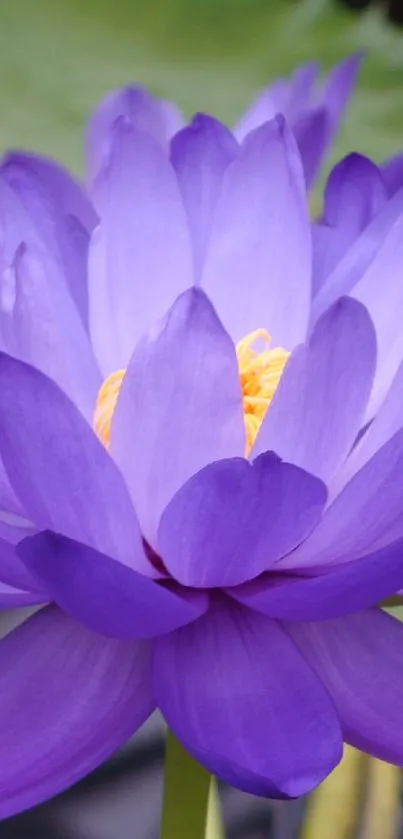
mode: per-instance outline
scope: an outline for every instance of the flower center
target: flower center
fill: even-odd
[[[271,339],[269,333],[263,329],[257,329],[244,337],[237,345],[236,349],[241,387],[243,396],[243,406],[246,435],[246,456],[250,453],[260,427],[279,383],[290,353],[281,348],[269,349]],[[259,353],[254,347],[258,341],[263,342],[264,348]]]
[[[243,338],[236,346],[236,352],[238,361],[240,382],[243,396],[243,406],[246,437],[246,456],[250,452],[264,417],[276,390],[290,354],[282,348],[269,349],[270,341],[270,334],[265,329],[258,329]],[[121,386],[125,373],[125,368],[116,371],[106,378],[99,391],[94,412],[94,429],[98,437],[105,447],[109,448],[113,414],[115,409]],[[263,342],[263,348],[260,352],[254,348],[257,342]]]

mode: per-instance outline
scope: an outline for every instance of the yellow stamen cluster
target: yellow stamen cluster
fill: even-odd
[[[107,377],[101,386],[97,398],[94,416],[94,429],[98,437],[105,447],[108,449],[110,444],[111,428],[113,414],[115,409],[121,386],[125,373],[125,369],[119,369]]]
[[[267,410],[273,397],[278,385],[290,353],[281,348],[269,349],[270,339],[269,333],[263,329],[258,329],[244,337],[236,346],[243,400],[244,417],[246,433],[246,454],[249,454]],[[263,342],[264,348],[260,353],[252,347],[259,341]]]
[[[269,349],[270,339],[269,333],[263,329],[258,329],[248,335],[238,343],[236,349],[241,387],[243,396],[243,405],[246,436],[246,455],[250,452],[261,424],[277,387],[289,356],[288,352],[281,348]],[[97,435],[105,447],[109,449],[112,419],[123,380],[126,370],[120,369],[110,375],[103,383],[98,394],[94,416],[94,428]],[[264,343],[264,349],[259,352],[252,347],[259,341]]]

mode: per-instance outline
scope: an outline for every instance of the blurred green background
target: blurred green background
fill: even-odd
[[[156,93],[176,100],[189,115],[196,110],[206,110],[229,122],[237,117],[257,90],[276,75],[290,72],[299,62],[316,57],[325,68],[350,51],[361,49],[368,51],[358,90],[332,157],[354,147],[381,160],[403,146],[403,34],[388,25],[378,7],[358,16],[339,6],[334,0],[125,0],[0,0],[0,141],[2,147],[27,147],[59,157],[78,172],[82,170],[81,129],[92,107],[107,90],[130,81],[142,82]]]

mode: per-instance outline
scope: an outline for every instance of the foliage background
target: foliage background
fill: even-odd
[[[236,118],[260,87],[279,74],[288,73],[300,62],[314,58],[321,60],[325,69],[349,51],[365,50],[367,54],[358,90],[334,152],[334,158],[354,147],[381,160],[402,146],[403,34],[387,25],[377,3],[364,15],[356,15],[338,5],[336,0],[148,0],[45,0],[0,0],[0,146],[29,147],[60,158],[78,172],[82,170],[82,126],[92,107],[107,90],[133,80],[149,86],[155,93],[177,100],[188,115],[197,110],[210,111],[227,122]]]

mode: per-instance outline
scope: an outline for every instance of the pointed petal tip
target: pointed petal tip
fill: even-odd
[[[170,309],[156,325],[151,331],[153,336],[159,334],[172,323],[191,321],[194,316],[203,316],[213,320],[221,328],[222,332],[227,334],[209,297],[205,291],[199,286],[191,286],[180,294],[176,299]]]
[[[336,76],[351,77],[351,84],[355,83],[356,78],[367,55],[368,51],[363,48],[352,53],[341,59],[332,69],[328,77]]]
[[[323,320],[336,322],[347,317],[354,318],[361,321],[361,324],[366,326],[368,330],[368,339],[370,335],[376,345],[376,333],[374,324],[368,309],[361,301],[348,295],[342,295],[322,314],[315,327]]]

